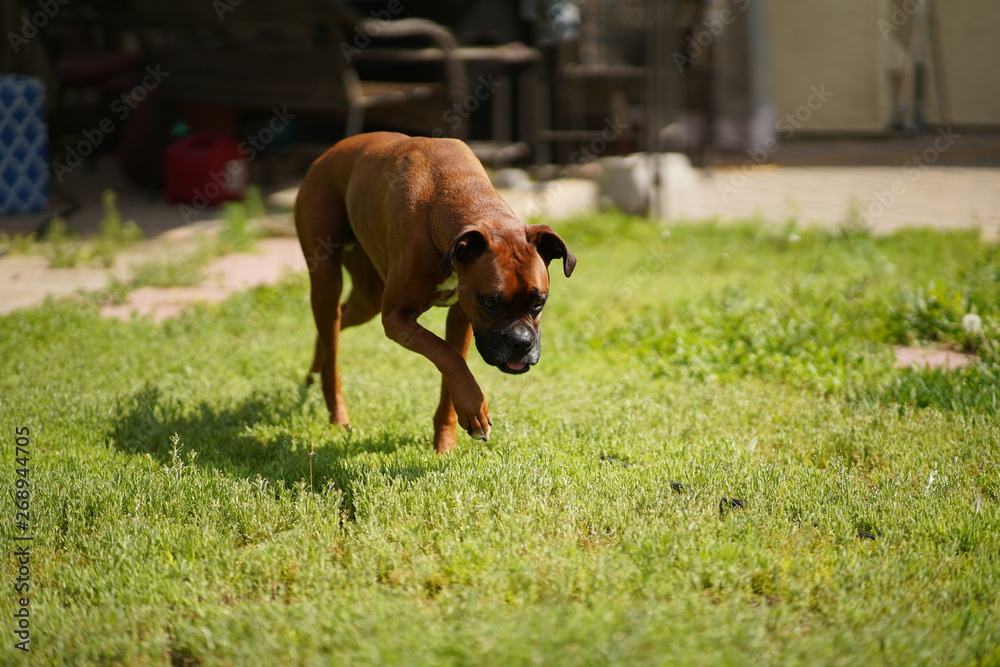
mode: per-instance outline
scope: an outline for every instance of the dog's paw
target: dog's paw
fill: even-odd
[[[491,423],[489,413],[489,409],[484,399],[477,407],[469,410],[463,410],[456,405],[456,411],[458,418],[459,425],[474,439],[486,441],[489,439]]]
[[[468,435],[474,439],[478,440],[487,441],[489,440],[490,429],[488,425],[484,428],[480,427],[472,428],[467,429]]]
[[[351,431],[351,422],[346,408],[339,406],[336,409],[330,412],[330,424],[335,425],[339,425],[345,428],[347,431]]]
[[[435,430],[434,443],[435,451],[439,454],[443,454],[451,450],[457,445],[455,426],[453,424],[450,428],[444,428]]]

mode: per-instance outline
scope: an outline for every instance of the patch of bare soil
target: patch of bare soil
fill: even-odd
[[[896,367],[904,368],[914,366],[930,368],[944,368],[952,370],[972,364],[977,359],[974,355],[943,348],[917,348],[905,346],[894,346],[896,358]]]

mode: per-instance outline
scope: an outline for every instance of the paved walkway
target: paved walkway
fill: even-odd
[[[700,176],[702,206],[706,216],[727,220],[756,215],[768,220],[785,220],[794,216],[801,224],[840,225],[847,221],[852,210],[856,213],[855,219],[875,233],[886,233],[908,226],[929,226],[937,228],[980,228],[986,237],[995,240],[1000,238],[1000,168],[931,167],[924,169],[912,165],[908,167],[780,167],[774,166],[717,169]]]
[[[240,253],[222,256],[210,263],[206,270],[206,278],[200,285],[186,287],[143,287],[130,292],[125,303],[118,305],[109,305],[102,308],[102,316],[127,320],[134,316],[150,316],[156,323],[175,316],[185,307],[195,302],[218,303],[236,292],[263,285],[276,283],[289,271],[303,270],[307,267],[297,238],[282,237],[260,240],[252,253]]]

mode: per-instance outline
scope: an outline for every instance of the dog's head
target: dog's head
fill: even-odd
[[[458,293],[459,303],[472,324],[477,349],[486,362],[507,373],[518,374],[527,372],[540,358],[540,318],[549,294],[548,264],[554,259],[562,258],[564,274],[569,278],[577,262],[560,237],[547,225],[526,225],[487,229],[465,228],[460,232],[440,262],[440,270],[447,278],[455,271],[459,279]]]

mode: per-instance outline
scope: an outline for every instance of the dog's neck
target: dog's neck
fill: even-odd
[[[432,216],[448,223],[434,225],[435,234],[434,241],[435,245],[442,253],[446,252],[458,235],[464,230],[471,228],[479,229],[486,238],[496,237],[498,231],[502,234],[505,228],[512,225],[523,226],[521,222],[507,203],[493,187],[485,173],[479,174],[472,173],[461,180],[462,197],[453,199],[447,191],[436,197]]]

